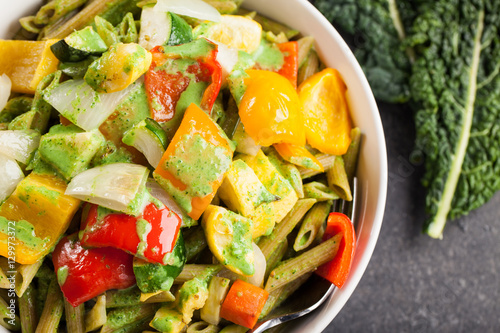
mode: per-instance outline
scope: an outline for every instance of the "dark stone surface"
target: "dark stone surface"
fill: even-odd
[[[414,128],[411,111],[401,106],[379,105],[387,143],[389,174],[388,195],[385,215],[379,239],[372,258],[364,275],[349,301],[324,332],[328,333],[337,332],[500,332],[500,193],[484,206],[465,217],[448,223],[445,230],[443,240],[435,240],[421,233],[424,218],[424,190],[418,181],[423,171],[421,166],[411,164],[410,157],[413,152]]]

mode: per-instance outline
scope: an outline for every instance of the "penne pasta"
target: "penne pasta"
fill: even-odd
[[[319,68],[319,59],[316,52],[312,50],[307,57],[304,62],[299,69],[298,74],[298,85],[301,85],[300,84],[311,76],[318,72]]]
[[[64,311],[64,302],[62,294],[58,284],[57,279],[52,279],[50,284],[48,288],[47,295],[41,316],[35,332],[38,333],[50,333],[52,332],[57,333],[61,318]]]
[[[81,304],[75,307],[74,307],[66,300],[64,300],[64,306],[66,321],[67,332],[81,333],[85,333],[85,318],[84,314],[85,312],[85,308],[84,304]]]
[[[293,208],[285,217],[279,224],[277,224],[271,234],[271,235],[263,237],[259,242],[258,245],[267,260],[276,249],[279,245],[286,237],[295,227],[300,221],[309,209],[313,206],[316,201],[315,199],[299,199]]]
[[[264,289],[270,292],[288,283],[297,279],[305,274],[314,270],[321,265],[333,259],[338,249],[342,234],[338,234],[317,246],[309,250],[294,258],[287,260],[276,267],[270,274]]]
[[[361,142],[361,131],[357,126],[351,130],[351,143],[346,153],[343,157],[345,170],[349,183],[351,185],[355,174]]]
[[[189,264],[185,265],[182,271],[179,276],[175,278],[174,283],[174,284],[178,284],[186,282],[194,278],[203,274],[208,271],[213,271],[212,270],[217,272],[221,270],[222,269],[222,265],[208,265],[192,264]]]
[[[320,162],[324,169],[325,170],[329,169],[330,168],[334,165],[336,159],[336,155],[322,154],[319,154],[315,155],[316,159]],[[317,175],[322,173],[322,172],[304,168],[300,167],[299,169],[301,176],[302,179],[306,179]]]
[[[107,315],[107,319],[105,324],[102,327],[100,333],[110,333],[116,330],[121,328],[125,328],[130,325],[140,321],[146,318],[153,318],[154,315],[159,306],[155,304],[144,304],[128,307],[124,307],[111,310]]]
[[[189,333],[215,333],[219,332],[219,328],[215,325],[211,324],[207,324],[209,323],[202,321],[201,321],[190,324],[186,332]]]
[[[285,237],[285,240],[280,243],[277,247],[271,254],[267,260],[266,263],[266,268],[265,279],[267,279],[269,275],[269,274],[282,259],[287,251],[288,247],[288,241]]]
[[[314,181],[303,186],[304,196],[307,198],[312,198],[318,201],[327,201],[336,200],[340,198],[338,194],[323,183]]]
[[[331,202],[327,201],[325,202],[320,202],[314,205],[303,220],[297,236],[294,243],[293,247],[296,252],[301,251],[307,248],[312,244],[325,221],[329,214],[332,206]]]
[[[31,283],[36,274],[41,266],[44,260],[41,260],[36,263],[28,265],[20,265],[17,269],[18,273],[18,277],[16,280],[16,293],[20,298],[24,293],[25,291]]]
[[[326,173],[329,187],[338,194],[340,198],[348,201],[352,201],[352,196],[348,178],[344,166],[344,160],[339,155],[335,160],[333,166],[326,170]]]
[[[23,330],[23,333],[33,333],[35,332],[38,321],[36,310],[36,300],[35,296],[36,290],[31,283],[26,289],[22,296],[19,299],[19,316],[21,320],[21,326]]]

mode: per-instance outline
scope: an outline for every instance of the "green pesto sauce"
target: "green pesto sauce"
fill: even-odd
[[[8,227],[15,228],[15,236],[17,240],[21,241],[24,245],[30,249],[34,250],[36,249],[40,250],[44,250],[49,242],[50,242],[50,238],[43,239],[36,236],[35,232],[35,228],[32,224],[25,220],[20,220],[15,223],[15,227],[11,223],[9,224],[10,221],[4,217],[0,216],[0,232],[1,232],[7,235],[9,231],[13,230]]]
[[[249,262],[248,257],[252,255],[253,251],[252,242],[252,220],[240,216],[228,210],[226,213],[220,215],[221,223],[225,224],[229,230],[232,230],[232,240],[228,247],[223,250],[224,260],[223,264],[227,266],[232,266],[237,268],[243,272],[243,274],[251,276],[255,273],[255,270],[253,262]]]
[[[51,190],[44,186],[36,185],[38,186],[30,185],[23,186],[23,191],[19,191],[19,199],[25,203],[29,208],[31,204],[36,203],[36,199],[33,203],[31,195],[33,193],[39,194],[49,200],[53,205],[57,206],[59,198],[61,195],[61,193],[57,191]]]
[[[142,219],[138,219],[136,222],[136,231],[140,241],[138,245],[137,252],[136,254],[140,256],[144,257],[144,253],[148,246],[147,239],[148,234],[150,233],[152,229],[152,225],[146,220]]]
[[[212,183],[221,177],[229,167],[231,162],[231,156],[227,154],[227,149],[213,145],[202,138],[198,133],[193,136],[184,135],[176,145],[174,153],[167,159],[164,162],[163,168],[188,186],[183,192],[166,181],[161,181],[162,185],[166,186],[167,191],[186,212],[192,212],[191,199],[195,197],[203,197],[213,192]]]
[[[207,55],[217,47],[215,44],[208,42],[205,38],[200,38],[188,43],[183,44],[175,46],[164,46],[163,49],[164,53],[168,56],[173,56],[183,58],[188,58],[195,59],[203,57]]]
[[[192,74],[185,74],[190,76],[190,82],[185,91],[182,92],[178,101],[177,101],[175,113],[173,118],[167,122],[163,124],[163,128],[167,133],[168,136],[172,137],[175,133],[179,126],[183,118],[185,111],[190,104],[194,103],[199,106],[200,106],[204,92],[208,86],[208,82],[198,81],[197,83]]]
[[[68,266],[62,266],[58,268],[57,273],[57,279],[60,286],[63,286],[67,278],[68,274]]]
[[[279,70],[284,64],[284,56],[275,43],[271,43],[264,38],[262,38],[259,47],[252,55],[254,61],[258,64],[259,68],[266,70],[275,71]]]

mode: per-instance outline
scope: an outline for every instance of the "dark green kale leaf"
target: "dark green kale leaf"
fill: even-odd
[[[345,37],[351,41],[351,46],[357,59],[361,65],[376,98],[381,101],[396,103],[406,102],[410,98],[409,83],[409,75],[411,71],[411,66],[409,56],[412,58],[401,41],[404,36],[404,29],[410,26],[416,14],[411,2],[398,1],[396,6],[395,0],[313,0],[312,2],[341,33]]]
[[[426,208],[430,218],[424,230],[432,237],[440,238],[447,219],[462,216],[485,203],[500,187],[500,97],[500,0],[447,0],[435,2],[420,13],[415,20],[409,40],[414,44],[417,57],[410,80],[411,96],[419,107],[415,116],[417,134],[416,147],[424,152],[426,171],[423,182],[428,189]]]

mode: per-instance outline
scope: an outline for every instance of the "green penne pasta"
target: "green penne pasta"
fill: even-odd
[[[318,201],[327,201],[336,200],[341,197],[334,191],[324,184],[320,182],[311,182],[303,186],[304,196],[307,198],[312,198]]]
[[[259,242],[258,245],[263,253],[267,260],[276,249],[279,245],[286,237],[295,227],[300,221],[309,209],[313,206],[316,201],[315,199],[299,199],[293,208],[285,217],[279,224],[277,224],[271,234],[271,235],[263,237]]]
[[[276,267],[271,273],[266,283],[265,290],[270,292],[288,283],[297,279],[305,274],[314,270],[321,265],[333,259],[337,252],[342,235],[343,234],[338,234],[317,246],[292,259],[287,260]]]
[[[57,279],[53,278],[51,282],[48,289],[47,296],[41,316],[37,327],[35,333],[45,333],[58,332],[58,329],[62,315],[64,311],[64,303],[63,296],[58,284]]]
[[[352,201],[352,195],[350,187],[349,182],[344,165],[344,160],[339,156],[335,158],[335,162],[332,167],[326,169],[326,173],[329,187],[338,194],[340,198],[348,201]]]
[[[270,273],[282,259],[287,251],[288,247],[288,241],[285,237],[285,240],[280,243],[277,248],[274,250],[266,261],[266,268],[265,279],[267,279]]]
[[[323,154],[319,154],[315,155],[316,159],[320,162],[324,169],[325,170],[329,169],[330,168],[334,165],[336,159],[335,155]],[[322,172],[304,168],[300,167],[299,168],[300,173],[302,179],[306,179],[317,175],[321,173],[323,173]]]
[[[0,325],[7,329],[12,331],[16,331],[20,329],[21,327],[21,322],[18,316],[14,314],[12,314],[9,308],[9,306],[13,306],[10,304],[14,304],[16,303],[11,303],[7,304],[7,303],[4,299],[0,297]]]
[[[33,333],[35,332],[38,321],[36,310],[35,305],[36,307],[35,288],[31,283],[26,289],[22,296],[19,299],[19,316],[21,321],[22,333]]]
[[[325,202],[320,202],[314,205],[303,220],[294,244],[293,246],[294,250],[298,252],[307,248],[312,244],[330,212],[332,204],[329,200]]]
[[[203,229],[201,226],[198,226],[190,229],[189,232],[185,237],[186,257],[186,261],[189,262],[193,259],[202,251],[207,247],[207,243]]]
[[[66,321],[67,331],[77,333],[83,333],[85,330],[85,308],[84,304],[81,304],[75,307],[74,307],[66,300],[64,300],[64,305]]]
[[[318,72],[320,63],[319,64],[319,59],[316,52],[313,49],[309,54],[304,62],[300,67],[298,73],[298,85],[301,85],[300,84],[311,76]]]
[[[37,25],[46,25],[54,23],[68,14],[79,7],[85,4],[89,0],[52,0],[45,5],[41,7],[37,13],[34,18],[34,23]]]
[[[96,302],[94,306],[85,316],[85,332],[90,332],[95,330],[101,327],[105,324],[107,320],[106,305],[106,294],[101,294],[103,295],[98,296]]]
[[[174,279],[174,284],[178,284],[186,282],[194,278],[203,274],[208,271],[212,271],[216,272],[216,273],[222,269],[222,265],[210,265],[190,264],[186,264],[183,269],[179,276]]]
[[[209,324],[204,321],[200,321],[190,324],[186,332],[189,333],[215,333],[219,332],[219,328],[215,325]]]
[[[303,66],[305,63],[310,53],[313,48],[315,40],[314,37],[310,36],[306,36],[301,38],[297,40],[298,46],[298,60],[299,68]]]
[[[40,261],[34,264],[26,265],[21,265],[17,268],[18,276],[16,280],[16,293],[20,298],[24,293],[25,291],[31,283],[36,274],[41,266],[43,262],[41,259]]]
[[[287,284],[270,292],[268,298],[259,318],[262,319],[268,315],[282,303],[286,299],[300,287],[313,273],[307,273],[302,276]]]
[[[361,131],[357,126],[351,130],[351,143],[345,155],[343,155],[344,165],[345,170],[349,183],[351,185],[355,174],[361,142]]]
[[[100,333],[110,333],[120,328],[124,328],[129,325],[146,318],[152,318],[159,307],[158,305],[154,304],[144,304],[128,307],[118,308],[111,311],[107,314],[107,318],[106,323],[102,327]]]

